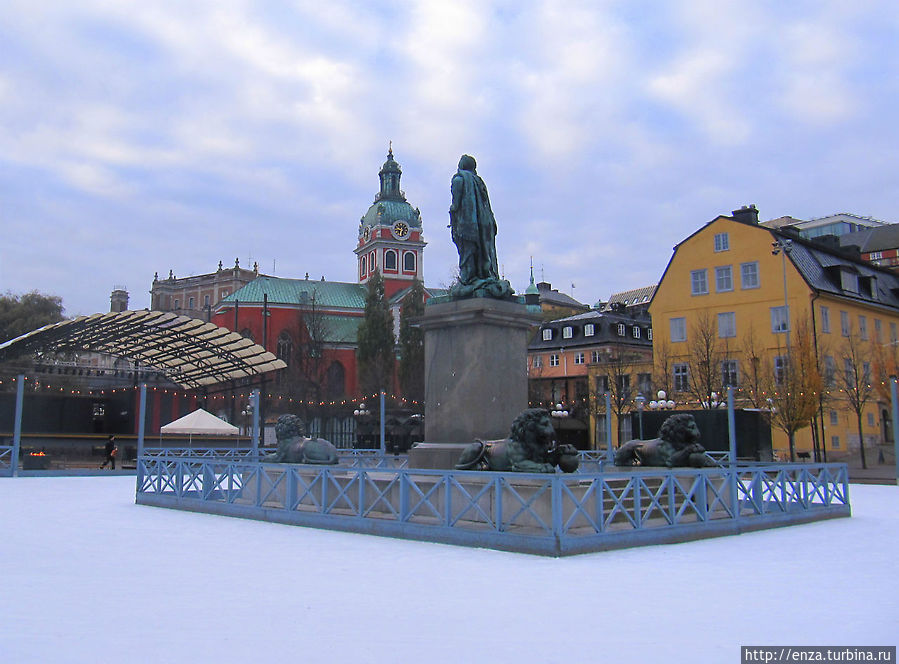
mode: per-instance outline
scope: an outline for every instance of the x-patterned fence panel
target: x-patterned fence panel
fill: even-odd
[[[579,551],[685,539],[689,535],[740,533],[743,526],[754,528],[784,524],[784,517],[823,518],[848,515],[848,476],[844,464],[780,464],[689,469],[636,469],[594,474],[541,474],[366,468],[261,463],[144,456],[138,463],[138,502],[350,530],[557,555]]]

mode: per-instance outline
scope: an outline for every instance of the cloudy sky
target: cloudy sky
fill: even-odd
[[[898,222],[899,5],[894,1],[595,1],[327,2],[4,0],[0,11],[0,292],[37,290],[62,296],[68,315],[108,310],[111,288],[126,285],[133,309],[148,306],[152,274],[188,276],[240,261],[279,276],[355,281],[356,226],[378,190],[377,174],[392,139],[408,199],[422,211],[426,239],[425,274],[428,285],[448,283],[457,257],[446,227],[450,179],[462,152],[476,156],[499,223],[498,252],[505,276],[521,291],[527,286],[530,256],[537,276],[586,303],[658,281],[675,244],[708,220],[754,202],[764,219],[787,215],[806,219],[843,211]]]

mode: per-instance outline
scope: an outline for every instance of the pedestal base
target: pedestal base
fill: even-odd
[[[469,443],[477,439],[499,439],[507,437],[512,420],[527,407],[527,346],[530,330],[538,321],[525,305],[514,302],[484,298],[474,298],[428,305],[420,323],[425,339],[425,378],[426,384],[425,443]]]

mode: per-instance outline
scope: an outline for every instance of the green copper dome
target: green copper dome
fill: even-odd
[[[391,225],[397,221],[406,221],[411,228],[421,229],[420,211],[410,205],[407,201],[404,193],[400,188],[401,169],[399,165],[394,159],[391,146],[387,159],[379,172],[380,184],[380,190],[373,203],[365,214],[361,217],[360,231],[366,226],[371,227],[378,225]]]

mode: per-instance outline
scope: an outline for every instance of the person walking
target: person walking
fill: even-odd
[[[109,465],[111,466],[111,470],[115,470],[115,461],[117,453],[117,446],[115,440],[115,434],[109,436],[105,446],[106,459],[100,467],[102,469]]]

